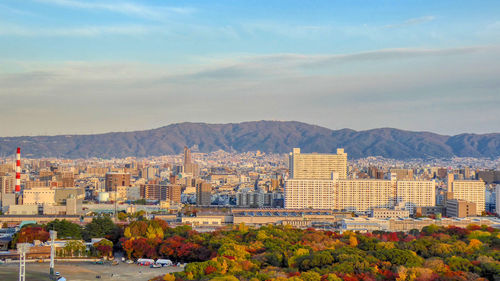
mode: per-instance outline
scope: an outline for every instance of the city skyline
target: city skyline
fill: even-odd
[[[80,134],[143,130],[180,122],[226,123],[259,120],[295,120],[335,129],[348,128],[359,130],[385,127],[445,134],[500,132],[500,116],[497,112],[500,66],[496,63],[500,58],[500,3],[493,1],[475,2],[457,1],[374,1],[369,3],[348,1],[315,1],[307,4],[300,1],[256,1],[243,3],[224,1],[209,4],[201,1],[112,1],[38,0],[21,2],[5,1],[0,4],[0,61],[0,112],[2,136]]]

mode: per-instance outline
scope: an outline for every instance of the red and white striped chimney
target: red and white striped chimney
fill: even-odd
[[[18,193],[21,191],[21,184],[20,186],[21,180],[21,168],[20,147],[17,147],[16,160],[16,179],[15,192]]]

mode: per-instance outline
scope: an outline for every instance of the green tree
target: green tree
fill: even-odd
[[[407,250],[393,249],[381,249],[374,253],[377,258],[384,261],[388,261],[395,265],[403,265],[409,267],[415,267],[423,265],[423,259],[417,255],[413,252]]]
[[[61,239],[81,239],[82,237],[82,228],[78,224],[65,220],[60,220],[56,219],[56,220],[50,222],[45,225],[45,227],[46,231],[53,230],[57,231],[57,237]]]
[[[99,216],[101,217],[96,217],[89,223],[84,227],[83,233],[83,238],[88,241],[92,238],[102,238],[104,237],[113,240],[117,239],[117,234],[119,231],[119,229],[113,222],[109,217],[103,216]]]
[[[300,277],[303,281],[321,281],[321,275],[318,273],[313,271],[309,271],[301,274]]]
[[[63,249],[66,256],[70,256],[71,257],[76,256],[80,256],[84,254],[86,249],[86,247],[84,243],[80,240],[69,240],[71,241],[67,241]]]
[[[121,221],[126,221],[128,217],[128,215],[127,214],[123,212],[119,212],[117,215],[118,219]]]
[[[447,262],[449,266],[452,271],[469,271],[469,270],[472,266],[471,262],[468,260],[464,258],[456,256],[453,256],[447,260]]]

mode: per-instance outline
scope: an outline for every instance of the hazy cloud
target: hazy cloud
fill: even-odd
[[[386,25],[385,24],[384,28],[398,28],[415,25],[426,23],[435,20],[435,17],[433,16],[422,16],[424,17],[412,18],[407,20],[401,23]]]
[[[117,1],[110,2],[108,1],[87,1],[65,0],[36,0],[39,2],[71,8],[78,9],[97,10],[101,10],[118,13],[150,19],[160,19],[170,14],[190,14],[195,11],[193,8],[183,7],[150,6],[133,3]]]
[[[0,36],[5,36],[38,37],[91,37],[105,35],[140,35],[157,31],[157,29],[149,26],[141,25],[126,25],[104,26],[92,26],[70,27],[28,27],[16,25],[4,25],[0,24]]]
[[[179,70],[176,66],[136,63],[92,62],[73,62],[49,65],[22,65],[23,72],[0,74],[0,120],[0,131],[5,135],[73,133],[84,133],[144,129],[181,121],[232,122],[267,119],[298,120],[334,128],[367,129],[377,127],[395,127],[414,130],[428,130],[440,133],[481,132],[500,131],[498,109],[500,102],[498,98],[500,67],[496,62],[500,58],[498,46],[442,49],[392,49],[350,54],[326,55],[279,54],[275,55],[234,57],[199,65],[194,69]],[[47,126],[47,120],[51,120],[51,126]],[[478,113],[482,118],[474,118]]]

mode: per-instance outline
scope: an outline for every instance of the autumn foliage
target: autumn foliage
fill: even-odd
[[[359,233],[349,232],[340,233],[310,229],[303,230],[284,226],[264,226],[260,228],[250,228],[246,226],[237,226],[231,229],[220,230],[210,233],[198,233],[189,229],[165,228],[165,238],[158,244],[158,255],[171,258],[176,261],[191,261],[183,272],[171,274],[165,278],[179,280],[268,280],[272,281],[291,280],[299,281],[384,280],[448,281],[457,280],[493,280],[500,275],[500,234],[498,229],[482,226],[470,226],[466,228],[430,226],[418,231],[392,233],[388,232]],[[156,279],[161,281],[163,276]]]

